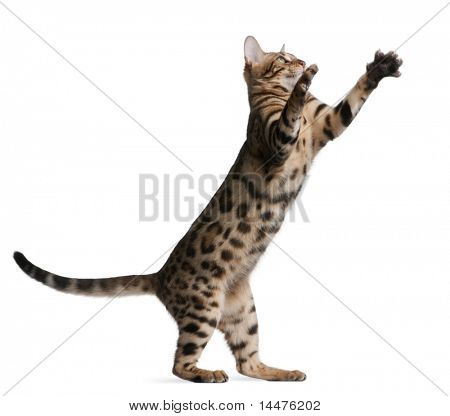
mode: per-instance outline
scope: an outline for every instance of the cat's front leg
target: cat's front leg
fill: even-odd
[[[374,61],[366,65],[366,73],[361,76],[356,84],[344,98],[334,107],[326,105],[311,95],[307,98],[304,112],[308,120],[309,128],[312,128],[312,136],[314,140],[314,149],[316,153],[329,141],[339,136],[351,123],[369,96],[378,85],[381,80],[386,77],[400,77],[399,69],[402,64],[402,60],[393,52],[384,53],[376,51]]]
[[[305,102],[306,97],[312,80],[318,71],[317,65],[313,64],[306,69],[296,84],[280,115],[279,119],[268,126],[267,130],[269,133],[268,141],[271,152],[270,160],[276,165],[281,165],[288,158],[291,151],[298,138],[301,125],[301,117]]]

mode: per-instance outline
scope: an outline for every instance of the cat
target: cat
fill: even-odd
[[[402,62],[394,52],[376,52],[374,59],[349,93],[334,107],[326,105],[308,92],[311,82],[318,71],[317,65],[306,66],[304,61],[285,51],[267,53],[263,51],[254,37],[248,36],[244,45],[245,64],[244,77],[247,84],[250,109],[246,139],[235,162],[223,183],[206,207],[174,249],[160,271],[146,275],[137,275],[100,279],[77,279],[63,277],[46,271],[32,264],[19,252],[14,253],[14,259],[24,272],[38,281],[60,291],[77,294],[102,295],[155,294],[165,306],[178,325],[179,333],[172,373],[183,379],[195,382],[225,382],[229,378],[223,370],[212,371],[198,368],[196,363],[216,328],[223,332],[235,359],[238,372],[247,376],[268,380],[303,381],[307,377],[303,372],[283,370],[267,366],[260,361],[258,341],[258,324],[255,306],[249,282],[249,275],[282,223],[288,208],[301,189],[302,183],[315,156],[327,143],[340,135],[350,124],[368,97],[384,77],[398,77]]]

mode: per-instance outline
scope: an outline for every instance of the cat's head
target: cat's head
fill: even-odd
[[[255,84],[264,86],[266,83],[268,87],[275,85],[280,85],[292,92],[295,85],[305,69],[305,62],[291,54],[285,52],[283,46],[280,52],[269,52],[267,53],[263,51],[254,37],[248,36],[245,41],[244,47],[245,61],[244,77],[250,90]]]

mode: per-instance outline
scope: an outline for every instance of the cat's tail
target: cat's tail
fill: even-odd
[[[81,279],[65,277],[48,272],[34,265],[20,252],[15,252],[13,256],[19,267],[29,276],[47,286],[66,293],[85,295],[102,296],[116,296],[146,294],[154,294],[156,290],[156,274],[136,275],[96,279]]]

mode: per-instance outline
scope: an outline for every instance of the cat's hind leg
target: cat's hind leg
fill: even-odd
[[[247,281],[243,281],[230,292],[226,295],[224,308],[218,329],[222,331],[229,346],[235,358],[237,370],[242,374],[251,377],[272,381],[302,381],[306,379],[306,375],[302,372],[297,370],[284,370],[267,366],[260,361],[259,354],[258,324],[257,320],[256,311],[250,287]]]
[[[218,323],[220,313],[218,308],[213,308],[197,300],[192,305],[183,316],[176,318],[179,329],[179,335],[173,370],[173,374],[183,379],[194,382],[203,383],[219,383],[226,382],[228,378],[227,374],[221,370],[212,371],[203,369],[197,367],[197,363],[203,351],[211,337]]]

